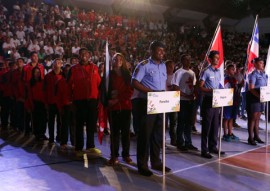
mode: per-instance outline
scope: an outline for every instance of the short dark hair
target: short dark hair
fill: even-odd
[[[226,66],[226,70],[231,69],[229,68],[235,67],[234,64],[231,63]]]
[[[260,57],[258,57],[254,59],[253,58],[252,63],[256,63],[262,61],[264,61],[264,59]]]
[[[212,58],[211,59],[216,55],[218,54],[219,55],[220,54],[219,51],[213,50],[209,52],[208,57],[208,58]]]
[[[31,57],[35,54],[39,54],[35,51],[31,51],[33,52],[30,52],[30,57]]]
[[[87,48],[86,47],[82,47],[81,49],[80,47],[79,53],[80,55],[82,51],[87,50],[85,51],[89,52]]]
[[[165,46],[162,42],[155,40],[154,41],[150,43],[150,45],[149,49],[152,51],[153,51],[157,48],[159,47],[164,48],[165,48]]]
[[[182,54],[180,57],[180,61],[182,62],[185,57],[190,56],[189,54]]]

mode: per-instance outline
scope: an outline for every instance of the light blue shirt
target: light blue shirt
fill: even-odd
[[[200,80],[204,81],[204,87],[210,89],[220,89],[221,74],[219,69],[214,69],[210,64],[202,73],[200,77]],[[212,93],[203,93],[206,95],[212,95]]]
[[[138,81],[143,85],[146,87],[151,89],[155,91],[165,91],[166,89],[166,83],[167,75],[166,66],[164,62],[159,63],[161,64],[157,64],[150,58],[146,60],[137,65],[133,73],[132,78]],[[141,92],[140,92],[138,97],[142,98],[146,98],[146,94]]]
[[[259,88],[263,86],[267,86],[268,77],[267,77],[265,73],[257,70],[254,70],[249,76],[249,83],[254,85],[255,88]]]

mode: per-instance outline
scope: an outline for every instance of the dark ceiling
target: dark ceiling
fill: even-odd
[[[215,15],[221,17],[225,17],[235,19],[241,19],[247,16],[259,14],[260,18],[265,17],[270,17],[270,0],[149,0],[153,3],[155,3],[165,5],[169,5],[169,6],[174,8],[176,7],[182,9],[187,9],[205,13],[212,15]]]

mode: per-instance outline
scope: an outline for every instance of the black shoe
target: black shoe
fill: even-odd
[[[171,139],[170,145],[171,144],[173,146],[177,146],[177,144],[175,140]]]
[[[215,154],[219,154],[219,150],[217,149],[212,149],[214,150],[209,150],[209,152]],[[224,151],[220,151],[220,154],[223,155],[226,153]]]
[[[257,141],[259,143],[266,143],[263,141],[259,138],[254,138],[254,141]]]
[[[161,164],[159,165],[155,165],[151,167],[153,170],[162,171],[163,169],[163,165]],[[171,170],[171,169],[165,166],[165,172],[170,172]]]
[[[189,145],[188,145],[185,147],[189,150],[197,151],[199,149],[191,144]]]
[[[203,158],[211,159],[213,156],[208,152],[202,152],[201,155]]]
[[[139,174],[141,174],[141,175],[149,177],[153,175],[153,172],[148,169],[138,169]]]
[[[253,145],[256,146],[257,145],[254,139],[248,139],[248,143],[249,145]]]
[[[188,151],[188,148],[185,146],[179,146],[178,144],[177,148],[178,150],[183,151]]]

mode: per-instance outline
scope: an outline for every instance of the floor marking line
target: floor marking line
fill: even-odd
[[[267,146],[270,146],[268,145],[270,144],[266,145],[254,148],[255,149],[250,149],[236,154],[228,156],[229,157],[223,157],[225,158],[218,159],[211,161],[201,164],[192,166],[185,168],[181,169],[171,172],[165,174],[165,176],[181,172],[195,168],[207,165],[213,163],[217,163],[215,162],[221,161],[225,159],[231,158],[235,156],[242,155],[240,154],[248,153],[248,152],[263,148]],[[164,175],[158,175],[157,176],[161,177]],[[224,164],[223,162],[222,164]]]
[[[231,164],[229,164],[222,162],[222,164],[232,167],[237,168],[244,170],[245,170],[257,173],[265,175],[270,176],[270,174],[258,171],[255,170],[242,167]]]

